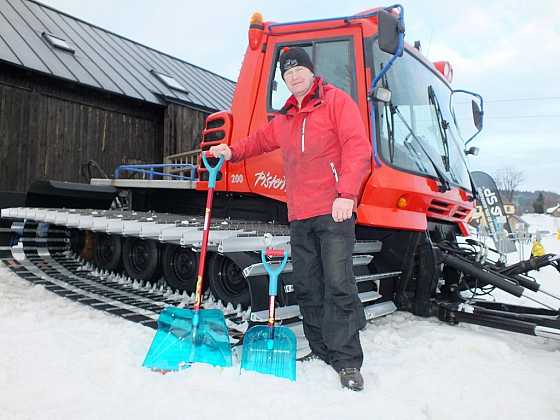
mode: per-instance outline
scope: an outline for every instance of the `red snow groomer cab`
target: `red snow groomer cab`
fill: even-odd
[[[417,48],[404,44],[404,12],[401,6],[368,10],[353,16],[287,23],[264,22],[260,13],[253,14],[248,34],[249,41],[230,110],[213,114],[207,120],[202,143],[203,151],[218,143],[233,144],[266,124],[282,107],[290,95],[281,76],[278,58],[285,47],[302,46],[313,60],[315,73],[346,92],[356,101],[372,144],[371,168],[358,199],[356,235],[358,242],[379,243],[374,259],[369,263],[367,272],[377,284],[376,290],[385,297],[392,296],[398,307],[424,315],[432,313],[432,300],[440,273],[435,266],[436,257],[431,250],[434,243],[468,234],[467,223],[474,208],[475,196],[465,157],[477,149],[466,150],[466,145],[482,128],[482,97],[466,90],[459,93],[472,96],[472,116],[476,132],[466,142],[461,136],[453,110],[452,70],[448,62],[430,63]],[[286,202],[285,183],[280,150],[225,166],[216,189],[228,192],[269,198],[271,202]],[[267,219],[282,221],[278,211],[273,210]],[[197,190],[206,189],[205,182],[198,181]],[[201,179],[204,180],[204,168],[200,166]]]
[[[286,47],[297,46],[304,48],[313,60],[316,74],[348,93],[357,102],[372,143],[371,171],[359,198],[357,212],[359,225],[382,229],[391,229],[420,232],[428,230],[431,221],[463,235],[467,234],[466,223],[474,206],[472,187],[465,159],[465,148],[450,107],[453,90],[450,85],[453,72],[448,62],[431,63],[422,56],[418,49],[402,44],[403,25],[398,16],[376,9],[348,17],[278,24],[264,21],[258,12],[253,15],[249,31],[249,43],[240,73],[231,110],[213,114],[208,118],[202,148],[219,143],[233,144],[264,125],[281,109],[290,94],[282,80],[278,63],[281,50]],[[286,202],[284,177],[280,150],[241,162],[225,165],[216,189],[230,192],[251,193]],[[386,33],[378,35],[381,23]]]

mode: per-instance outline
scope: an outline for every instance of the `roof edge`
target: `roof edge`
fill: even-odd
[[[193,64],[187,61],[177,57],[165,52],[163,52],[154,48],[138,42],[109,30],[96,25],[79,18],[48,5],[37,0],[26,0],[51,10],[55,12],[95,28],[117,37],[133,43],[140,46],[151,50],[155,52],[166,56],[172,59],[179,61],[183,63],[197,68],[205,72],[210,73],[222,79],[235,84],[237,82],[226,77],[204,68],[198,65]]]

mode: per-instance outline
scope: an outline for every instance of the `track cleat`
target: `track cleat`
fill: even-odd
[[[357,368],[344,368],[339,371],[339,376],[342,387],[355,391],[362,391],[364,387],[364,381],[359,369]]]

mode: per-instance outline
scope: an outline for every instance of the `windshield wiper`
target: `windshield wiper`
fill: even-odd
[[[395,110],[393,105],[385,103],[385,111],[386,121],[388,140],[388,145],[390,161],[392,163],[394,163],[395,145],[394,119]]]
[[[401,113],[397,106],[391,106],[395,111],[397,115],[408,130],[410,134],[416,141],[420,148],[432,165],[437,175],[440,184],[437,189],[441,192],[445,192],[451,190],[450,182],[438,165],[432,158],[425,148],[422,142],[415,133]]]
[[[394,117],[395,112],[394,107],[391,102],[385,102],[384,107],[385,116],[387,131],[388,140],[389,158],[391,163],[394,163],[395,146]],[[387,74],[383,75],[381,82],[385,89],[389,90],[387,78]],[[383,67],[383,63],[381,63],[381,67]]]
[[[438,126],[442,140],[444,148],[444,156],[442,156],[442,162],[443,160],[445,170],[449,171],[450,167],[449,148],[447,133],[447,129],[449,128],[449,124],[443,117],[442,111],[438,101],[435,95],[434,88],[430,85],[428,88],[428,93],[429,101],[434,107],[438,124]]]

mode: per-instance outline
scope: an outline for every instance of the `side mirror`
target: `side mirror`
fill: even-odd
[[[449,105],[452,114],[453,120],[462,138],[469,136],[469,138],[464,142],[466,154],[475,154],[473,153],[467,153],[467,145],[481,132],[483,127],[484,105],[482,96],[474,92],[458,89],[452,91],[449,101]],[[472,126],[470,122],[465,122],[465,124],[461,124],[461,118],[457,119],[457,115],[467,117],[464,119],[468,120],[469,104],[467,98],[470,99],[470,111],[472,114]],[[468,97],[463,99],[466,95]]]
[[[394,55],[398,52],[400,38],[405,31],[404,26],[400,21],[398,17],[384,10],[379,10],[377,14],[378,20],[378,43],[381,50],[389,54]],[[402,55],[402,48],[399,54],[399,56]]]
[[[473,120],[475,127],[480,131],[482,128],[482,114],[480,108],[477,103],[476,101],[472,100],[471,105],[472,106]]]

